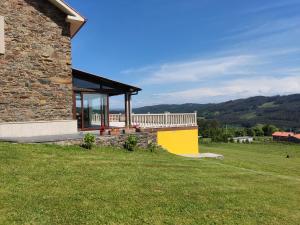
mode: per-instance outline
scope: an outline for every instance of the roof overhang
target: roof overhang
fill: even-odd
[[[111,80],[104,77],[89,73],[80,70],[74,69],[72,69],[72,72],[73,78],[77,78],[85,80],[99,84],[103,84],[105,86],[109,86],[114,89],[115,89],[114,92],[111,88],[111,90],[107,90],[107,93],[111,96],[124,94],[128,93],[133,95],[138,94],[138,92],[142,90],[141,88],[127,84],[122,83],[117,81]]]
[[[61,0],[47,0],[50,2],[67,15],[66,20],[66,22],[70,23],[70,32],[72,39],[76,34],[86,22],[86,19],[82,16],[75,10],[70,6],[68,4]]]

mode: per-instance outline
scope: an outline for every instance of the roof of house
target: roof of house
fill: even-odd
[[[86,22],[86,19],[82,16],[74,9],[62,0],[47,0],[50,2],[59,9],[67,15],[66,20],[66,22],[70,23],[70,31],[71,37],[74,37],[76,34]]]
[[[296,134],[292,137],[294,137],[298,139],[300,139],[300,134]]]
[[[295,136],[294,135],[294,133],[292,132],[276,132],[272,134],[272,136],[283,137]]]

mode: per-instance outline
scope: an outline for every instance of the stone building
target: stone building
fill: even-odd
[[[198,154],[198,136],[197,113],[167,114],[132,114],[131,96],[137,94],[141,89],[133,86],[108,79],[103,77],[78,70],[72,68],[71,49],[71,40],[86,22],[85,18],[61,0],[0,0],[0,140],[12,141],[27,138],[30,142],[35,139],[44,140],[60,138],[68,141],[70,136],[79,135],[78,131],[100,130],[101,134],[107,134],[117,133],[121,130],[129,133],[133,131],[140,131],[139,138],[144,140],[144,146],[150,140],[155,141],[164,148],[175,154]],[[114,114],[109,114],[110,96],[124,95],[124,115]],[[126,136],[119,135],[119,138],[113,138],[101,137],[100,142],[104,141],[109,144],[117,145],[124,142]],[[116,124],[123,124],[121,128],[116,127]]]
[[[76,95],[91,101],[95,99],[108,99],[110,95],[125,94],[130,101],[130,94],[139,91],[140,89],[86,73],[72,70],[71,47],[71,40],[85,23],[85,18],[61,0],[0,0],[0,7],[0,121],[0,137],[29,136],[61,134],[67,134],[77,132],[79,122],[84,116],[76,114]],[[93,97],[80,94],[84,91],[93,93]],[[76,91],[74,88],[73,73],[76,73]],[[102,87],[101,82],[106,83],[106,90]],[[103,113],[108,114],[108,105]],[[129,102],[126,107],[129,108]]]

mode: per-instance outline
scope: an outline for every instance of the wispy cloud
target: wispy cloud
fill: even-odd
[[[211,102],[219,102],[228,100],[248,97],[258,95],[270,96],[279,94],[284,95],[284,94],[299,93],[300,89],[300,67],[297,61],[292,63],[287,62],[298,56],[300,49],[296,48],[274,49],[267,52],[261,51],[251,55],[234,54],[208,59],[203,59],[181,62],[166,64],[156,67],[149,67],[142,70],[145,78],[141,79],[140,83],[144,86],[151,88],[152,86],[161,87],[159,91],[155,91],[151,96],[145,96],[143,101],[136,104],[140,106],[151,104],[175,103],[196,102],[206,103]],[[170,84],[180,84],[177,91],[164,91],[170,89]],[[131,73],[136,72],[131,69]]]
[[[147,67],[139,69],[127,71],[127,73],[143,73],[145,79],[143,79],[141,83],[146,84],[159,84],[189,82],[196,82],[201,81],[205,79],[227,75],[231,75],[242,74],[245,72],[242,68],[259,63],[254,56],[248,55],[235,55],[233,56],[222,57],[218,57],[211,59],[202,59],[179,62],[173,63],[169,63],[158,66]]]
[[[232,30],[231,32],[232,34],[228,36],[222,38],[222,40],[234,39],[238,39],[240,41],[244,41],[263,38],[273,36],[277,34],[282,34],[296,31],[300,31],[300,17],[298,16],[292,16],[294,17],[284,18],[279,18],[274,20],[268,20],[258,23],[259,24],[254,23],[238,30]]]
[[[289,7],[294,5],[298,5],[300,4],[299,0],[284,0],[286,1],[276,2],[274,1],[269,4],[268,4],[258,7],[245,11],[248,13],[260,13],[271,10],[278,9],[282,9],[284,7]]]
[[[284,76],[294,74],[299,70],[298,66],[291,65],[288,67],[284,67],[281,65],[276,66],[276,62],[280,63],[283,57],[286,61],[291,56],[299,54],[300,48],[295,47],[295,48],[272,49],[267,51],[260,51],[253,53],[247,55],[237,51],[224,56],[217,56],[214,58],[206,58],[180,62],[168,63],[157,66],[150,66],[142,68],[128,70],[126,73],[130,74],[134,74],[138,73],[141,77],[140,84],[145,85],[162,85],[178,83],[184,84],[202,82],[214,79],[231,79],[243,76],[246,78],[249,76],[276,76],[274,75]]]
[[[146,95],[142,95],[140,99],[145,99],[139,105],[166,103],[202,102],[216,102],[259,95],[269,95],[300,93],[300,38],[300,18],[298,14],[282,17],[266,16],[246,22],[246,24],[240,24],[239,28],[226,33],[229,35],[219,39],[221,43],[227,43],[215,52],[206,52],[203,56],[192,59],[180,60],[176,62],[169,62],[158,65],[152,65],[123,71],[124,74],[139,74],[137,82],[146,89],[152,89],[152,95],[149,90]],[[264,11],[296,4],[300,4],[299,0],[272,3],[252,10],[254,12]]]
[[[221,82],[211,87],[206,87],[182,91],[165,93],[157,94],[164,99],[168,98],[170,102],[212,102],[217,102],[231,99],[235,99],[258,95],[269,96],[280,94],[283,95],[287,94],[298,93],[300,89],[300,73],[299,76],[292,76],[280,78],[272,78],[268,77],[240,79],[233,80],[229,81]]]

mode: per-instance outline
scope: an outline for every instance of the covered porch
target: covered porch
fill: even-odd
[[[132,96],[137,94],[141,89],[137,87],[115,81],[99,76],[89,73],[73,69],[73,119],[77,120],[78,129],[83,131],[92,130],[104,130],[113,127],[131,127],[132,109]],[[122,117],[122,121],[116,122],[116,121],[109,119],[115,117],[110,115],[110,97],[124,95],[124,113]]]
[[[172,113],[168,112],[162,113],[156,113],[136,114],[132,112],[132,96],[138,94],[141,89],[137,87],[115,81],[99,76],[85,72],[73,69],[73,96],[74,100],[73,109],[73,114],[74,120],[77,120],[78,130],[83,131],[119,129],[125,128],[150,129],[175,128],[184,128],[197,127],[197,113]],[[116,114],[110,113],[110,97],[122,95],[124,96],[124,113]]]

